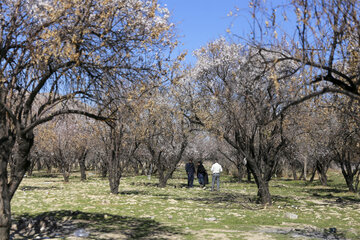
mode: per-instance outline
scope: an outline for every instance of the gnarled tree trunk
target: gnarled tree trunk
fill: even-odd
[[[343,152],[337,154],[337,161],[339,164],[341,168],[342,173],[345,180],[348,188],[350,192],[356,192],[356,186],[354,186],[354,177],[357,175],[360,170],[360,164],[359,162],[355,164],[352,161],[352,157],[350,152],[343,150]]]
[[[272,205],[272,201],[270,192],[268,182],[263,176],[263,175],[260,170],[260,169],[253,160],[248,159],[248,164],[249,168],[253,175],[258,188],[258,192],[257,194],[259,203],[266,205]]]
[[[107,169],[108,177],[110,188],[110,192],[113,194],[117,194],[119,193],[119,189],[120,181],[122,174],[122,168],[120,160],[120,149],[122,137],[123,132],[122,131],[123,129],[121,125],[118,133],[115,127],[117,126],[113,126],[110,133],[111,139],[111,155],[109,159],[108,158]]]
[[[1,142],[0,149],[0,217],[0,240],[8,240],[10,231],[11,221],[11,208],[10,203],[13,196],[24,176],[30,165],[29,157],[29,153],[32,146],[34,137],[31,131],[27,134],[23,133],[19,133],[14,144],[13,144],[9,138],[5,141]],[[12,157],[15,165],[10,177],[10,181],[8,181],[8,170],[7,170],[10,153],[12,153]],[[10,149],[13,145],[12,152]]]
[[[83,149],[81,152],[81,153],[78,159],[79,163],[81,177],[81,181],[85,181],[87,179],[86,176],[86,169],[85,162],[88,151],[87,149]]]

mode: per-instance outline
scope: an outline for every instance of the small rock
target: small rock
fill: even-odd
[[[18,227],[16,223],[13,223],[11,227],[11,229],[15,231],[18,230]]]
[[[41,220],[39,224],[40,226],[40,232],[44,232],[46,229],[46,225],[47,225],[45,221],[43,220]]]
[[[285,212],[285,217],[291,219],[298,219],[298,215],[291,213],[287,212],[286,214]]]
[[[73,218],[70,216],[64,216],[62,219],[62,221],[69,221]]]
[[[79,237],[83,237],[85,238],[89,236],[89,232],[88,232],[84,229],[79,229],[74,232],[74,236]]]
[[[28,229],[32,229],[33,228],[33,224],[32,221],[30,221],[27,226]]]
[[[218,220],[214,217],[209,217],[211,218],[204,218],[205,221],[214,221]]]

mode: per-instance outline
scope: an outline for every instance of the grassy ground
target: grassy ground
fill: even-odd
[[[272,181],[270,190],[274,201],[273,205],[264,207],[255,203],[257,189],[254,183],[237,183],[229,176],[221,176],[221,191],[217,192],[201,189],[197,183],[193,189],[184,188],[186,180],[181,172],[171,180],[166,188],[157,188],[157,178],[149,179],[143,176],[122,178],[120,185],[120,195],[110,195],[108,181],[88,172],[88,180],[82,183],[75,173],[68,183],[64,183],[61,175],[49,177],[37,172],[31,177],[25,178],[15,195],[11,205],[15,220],[43,216],[49,216],[57,221],[62,230],[54,236],[49,233],[35,234],[31,238],[44,239],[185,239],[360,239],[360,195],[348,193],[342,177],[336,173],[331,173],[329,177],[329,186],[325,187],[316,182],[310,184],[303,181],[294,181],[287,179],[276,179]],[[76,238],[74,232],[82,228],[90,235],[86,238]],[[13,239],[27,239],[26,236],[13,235]],[[336,229],[336,233],[330,234]]]

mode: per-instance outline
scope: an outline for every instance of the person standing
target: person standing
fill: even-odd
[[[222,172],[222,168],[220,164],[215,160],[215,161],[211,168],[212,176],[212,186],[211,191],[214,191],[215,180],[217,183],[217,189],[219,192],[220,184],[220,173]]]
[[[191,159],[190,158],[188,163],[186,163],[185,168],[187,174],[188,180],[188,185],[186,185],[190,188],[194,187],[193,186],[194,176],[195,171],[195,167],[193,163],[193,160]]]
[[[205,182],[206,170],[201,161],[199,161],[197,165],[197,175],[200,186],[201,187],[205,187],[206,182]]]

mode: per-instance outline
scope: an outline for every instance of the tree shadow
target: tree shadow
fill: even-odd
[[[159,183],[145,182],[131,182],[130,185],[134,186],[138,186],[153,187],[159,187]],[[180,188],[186,188],[187,186],[187,184],[185,183],[167,183],[166,185],[167,187]]]
[[[312,197],[323,200],[328,204],[337,204],[341,206],[353,206],[357,208],[359,207],[360,201],[356,196],[336,196],[333,194],[346,193],[349,191],[342,189],[333,188],[330,188],[326,189],[310,189],[305,192],[310,193]]]
[[[351,203],[358,204],[360,204],[360,199],[350,196],[348,196],[340,198]]]
[[[59,188],[54,186],[46,187],[30,186],[23,186],[19,188],[19,190],[24,191],[42,190],[52,190],[57,189]]]
[[[39,172],[35,172],[30,176],[28,177],[35,178],[54,178],[61,177],[63,176],[59,173],[47,173]]]
[[[145,191],[133,190],[126,190],[124,191],[120,191],[119,194],[122,195],[147,195],[163,197],[167,199],[170,195],[169,194],[157,193],[150,193]]]
[[[235,208],[233,209],[243,208],[255,210],[262,208],[262,205],[256,205],[257,197],[252,195],[246,194],[236,193],[232,193],[221,191],[215,191],[207,192],[210,190],[206,190],[203,194],[199,194],[198,196],[194,197],[178,197],[173,199],[180,201],[192,201],[201,202],[205,204],[213,204],[215,205],[221,203],[226,203],[216,207],[218,208]]]
[[[180,235],[185,235],[179,229],[172,227],[166,226],[150,218],[139,218],[109,214],[93,213],[78,211],[62,210],[64,211],[57,211],[45,212],[39,215],[33,216],[25,214],[20,216],[16,216],[13,222],[11,232],[11,239],[17,239],[21,240],[30,239],[42,239],[76,237],[76,233],[82,233],[88,235],[81,238],[86,239],[108,240],[113,239],[166,239]]]
[[[282,203],[286,205],[294,205],[298,204],[298,200],[297,200],[293,197],[277,195],[272,195],[271,197],[273,202],[279,204],[277,203]]]
[[[346,193],[349,191],[345,189],[335,188],[322,188],[320,189],[308,189],[307,192],[311,194],[315,193],[320,194],[331,194]]]
[[[168,187],[179,188],[187,188],[187,183],[168,183],[167,185]]]
[[[134,190],[123,190],[125,191],[120,191],[119,194],[122,195],[148,195],[148,193],[144,191]]]
[[[246,180],[248,179],[242,178],[240,182],[239,179],[236,177],[231,177],[231,178],[220,181],[223,183],[228,183],[243,184],[255,184],[255,181],[251,180],[251,181]],[[212,178],[208,179],[211,180],[211,179]]]

